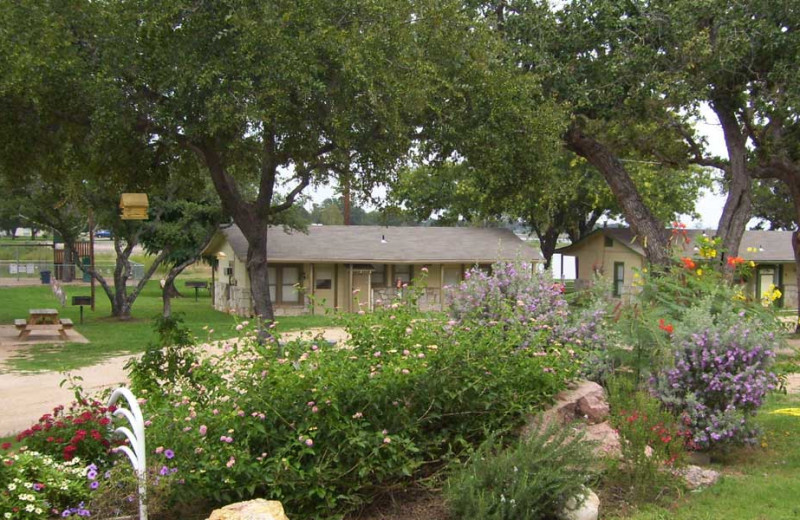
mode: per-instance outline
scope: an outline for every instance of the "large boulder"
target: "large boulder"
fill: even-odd
[[[207,520],[288,520],[280,501],[269,501],[262,499],[249,500],[251,501],[235,503],[213,511]]]
[[[609,414],[609,407],[604,390],[599,384],[588,381],[582,381],[561,392],[555,398],[555,403],[550,412],[556,414],[561,423],[569,423],[576,419],[582,419],[592,424],[600,423],[606,420]]]
[[[569,499],[566,504],[560,516],[562,520],[597,520],[599,516],[600,501],[597,495],[590,489],[585,488],[582,496],[577,499]],[[578,500],[583,500],[580,506],[577,506]]]
[[[608,422],[601,423],[588,425],[584,427],[585,435],[585,439],[597,443],[594,449],[595,454],[602,457],[608,457],[621,460],[622,456],[620,438],[616,430],[610,426]]]
[[[675,474],[676,474],[684,479],[688,488],[692,490],[710,486],[716,483],[720,476],[719,472],[716,471],[709,468],[704,468],[694,465],[687,465],[689,466],[675,470]]]
[[[608,423],[609,407],[604,390],[599,384],[588,381],[581,381],[572,384],[569,388],[556,395],[554,405],[543,413],[541,417],[542,421],[545,425],[555,421],[584,432],[586,439],[597,443],[594,452],[599,457],[621,458],[621,453],[619,435]],[[527,436],[538,419],[533,418],[523,430],[522,434]]]

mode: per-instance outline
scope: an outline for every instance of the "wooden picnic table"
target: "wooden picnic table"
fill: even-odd
[[[72,328],[73,324],[70,319],[59,319],[57,309],[30,309],[28,319],[15,319],[15,327],[20,330],[19,339],[25,339],[33,332],[47,332],[56,331],[63,340],[67,339],[66,329]]]

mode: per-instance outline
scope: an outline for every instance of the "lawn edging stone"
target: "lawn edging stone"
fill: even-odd
[[[207,520],[289,520],[284,511],[283,504],[279,501],[260,499],[249,500],[249,501],[234,503],[213,511]]]

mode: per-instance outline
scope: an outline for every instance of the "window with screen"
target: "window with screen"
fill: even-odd
[[[373,268],[371,279],[371,283],[372,287],[386,287],[386,264],[373,264],[374,270]]]
[[[272,266],[268,267],[268,282],[271,302],[282,303],[296,304],[302,302],[302,295],[299,289],[302,279],[302,270],[300,266],[296,265],[288,265],[284,266]]]
[[[277,277],[277,267],[267,267],[270,300],[273,302],[276,302],[277,294],[277,286],[278,282]]]
[[[394,278],[395,284],[408,284],[411,282],[413,271],[413,266],[408,264],[400,264],[394,266]]]
[[[623,262],[614,262],[614,267],[613,295],[618,297],[622,294],[624,282],[624,272],[625,268]]]
[[[281,302],[288,303],[294,303],[298,302],[300,294],[298,289],[298,285],[300,281],[300,267],[282,267],[281,286]]]

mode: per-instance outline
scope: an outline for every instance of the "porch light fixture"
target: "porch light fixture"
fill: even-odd
[[[385,240],[385,235],[382,235],[381,242],[381,244],[386,244],[388,243],[386,239]]]
[[[759,245],[758,247],[758,251],[760,252],[764,252],[764,249],[762,245]]]
[[[216,254],[216,255],[218,259],[225,258],[227,257],[226,253],[225,253],[222,251],[221,251]]]

